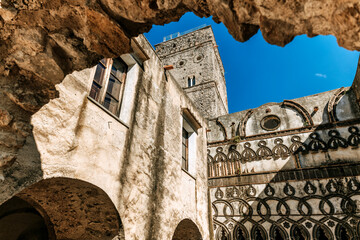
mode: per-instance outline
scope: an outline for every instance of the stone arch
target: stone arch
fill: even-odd
[[[30,203],[16,196],[15,196],[0,206],[0,239],[16,240],[19,239],[36,239],[40,240],[51,239],[55,239],[55,235],[53,225],[45,211],[38,204],[34,203]]]
[[[233,235],[233,239],[236,240],[250,239],[249,233],[248,232],[244,225],[240,224],[239,222],[234,229]]]
[[[329,122],[332,123],[339,121],[338,116],[337,118],[336,107],[337,105],[346,92],[346,90],[343,86],[342,88],[338,89],[331,97],[328,102],[327,107],[327,111]]]
[[[216,240],[230,240],[231,238],[231,234],[228,230],[226,226],[223,224],[219,224],[216,230],[215,237]]]
[[[289,237],[285,229],[282,228],[281,225],[272,225],[270,229],[270,239],[275,240],[282,239],[280,240],[285,240],[289,239]]]
[[[354,239],[354,234],[352,228],[346,223],[338,223],[335,230],[335,236],[337,240],[347,240]]]
[[[314,126],[314,123],[312,118],[309,112],[300,104],[294,101],[290,100],[284,100],[282,104],[282,105],[287,107],[293,109],[298,112],[302,119],[304,123],[310,126]]]
[[[251,230],[251,239],[258,240],[267,240],[268,238],[267,234],[264,228],[260,225],[254,225]]]
[[[291,239],[308,240],[310,239],[310,235],[308,231],[307,231],[305,227],[304,227],[300,224],[295,224],[291,227],[290,231],[290,235]]]
[[[238,136],[240,136],[240,138],[245,138],[246,136],[246,126],[247,122],[251,116],[251,115],[255,112],[251,109],[247,111],[245,115],[241,120],[238,126],[237,133]]]
[[[107,239],[112,240],[115,236],[119,239],[124,239],[124,229],[118,211],[109,197],[102,189],[90,183],[75,179],[65,178],[60,177],[42,180],[28,187],[0,206],[0,226],[1,222],[2,212],[9,213],[13,210],[24,214],[20,215],[12,215],[14,219],[24,216],[37,220],[38,225],[33,226],[29,223],[23,227],[24,231],[18,234],[27,234],[26,229],[40,229],[37,234],[47,234],[47,238],[38,238],[41,239],[86,239],[90,240],[101,239]],[[25,214],[30,211],[32,215]]]
[[[332,232],[326,225],[322,224],[323,225],[315,225],[313,229],[313,239],[316,240],[333,240],[334,238]]]
[[[197,226],[192,220],[188,219],[183,219],[185,220],[180,221],[175,230],[172,240],[180,240],[184,239],[191,240],[202,240],[202,237],[198,227]]]

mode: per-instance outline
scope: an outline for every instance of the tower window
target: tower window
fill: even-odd
[[[126,74],[127,66],[120,58],[114,59],[107,58],[109,59],[102,59],[97,66],[89,96],[98,102],[111,112],[117,116],[119,115],[121,100]]]
[[[194,86],[196,82],[195,81],[195,76],[191,77],[188,77],[188,87],[190,87]]]

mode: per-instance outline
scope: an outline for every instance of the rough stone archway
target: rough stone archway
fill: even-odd
[[[35,204],[35,206],[24,200],[20,198],[15,196],[4,203],[0,207],[0,239],[15,240],[37,239],[38,240],[55,239],[53,227],[45,211]]]
[[[75,179],[61,178],[54,178],[43,180],[25,189],[11,199],[0,206],[0,224],[5,226],[10,223],[4,220],[15,222],[19,228],[15,229],[11,238],[7,237],[6,239],[11,240],[22,239],[17,237],[22,235],[27,236],[31,233],[38,237],[37,239],[90,239],[125,239],[123,227],[118,212],[107,194],[99,188],[89,183]],[[8,230],[3,233],[0,229],[0,238],[4,234],[10,234]]]
[[[185,240],[183,239],[192,240],[202,240],[202,237],[200,232],[198,228],[194,222],[192,220],[188,219],[184,219],[178,224],[173,235],[172,240]]]

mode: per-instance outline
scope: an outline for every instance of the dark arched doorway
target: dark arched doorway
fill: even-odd
[[[123,228],[119,215],[113,203],[106,193],[98,187],[87,182],[74,179],[64,178],[53,178],[51,179],[43,180],[25,189],[14,197],[0,206],[0,239],[15,240],[24,240],[67,239],[76,240],[85,239],[90,240],[101,239],[110,240],[116,237],[121,240],[125,239]]]
[[[24,200],[18,197],[13,197],[0,206],[0,239],[13,240],[41,240],[54,239],[54,234],[53,230],[52,225],[48,220],[48,218],[44,212],[37,206],[35,206]]]
[[[175,230],[172,240],[202,240],[202,237],[200,232],[197,226],[192,220],[188,219],[183,219],[178,225]]]

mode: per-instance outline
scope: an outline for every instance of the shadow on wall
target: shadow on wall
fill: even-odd
[[[118,212],[107,194],[99,188],[89,183],[75,179],[63,178],[53,178],[51,179],[43,180],[25,189],[9,200],[4,203],[0,206],[0,239],[14,240],[27,239],[90,239],[111,239],[125,240],[124,231]]]

